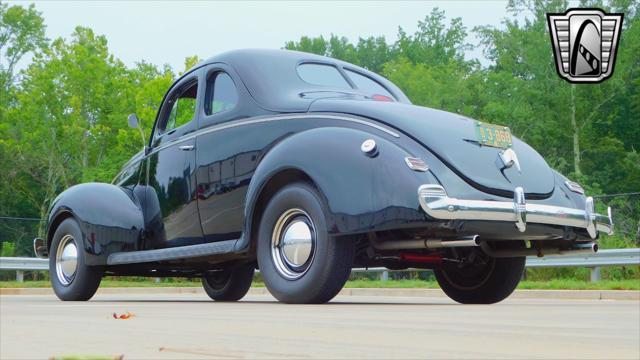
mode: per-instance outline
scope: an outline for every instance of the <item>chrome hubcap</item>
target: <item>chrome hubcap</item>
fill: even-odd
[[[65,235],[61,240],[58,246],[56,254],[56,275],[60,283],[65,286],[71,283],[75,277],[77,269],[77,264],[78,252],[75,240],[71,235]]]
[[[273,231],[271,252],[273,261],[278,272],[284,277],[291,280],[299,278],[309,269],[314,257],[316,246],[316,235],[314,226],[312,221],[308,214],[300,209],[290,209],[282,214],[276,223]]]

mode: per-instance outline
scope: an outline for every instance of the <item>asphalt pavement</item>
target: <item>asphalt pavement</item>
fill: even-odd
[[[270,358],[284,359],[327,358],[432,358],[473,358],[640,359],[640,301],[509,299],[496,305],[459,305],[445,298],[340,296],[327,305],[290,305],[278,303],[269,295],[252,295],[237,303],[214,303],[202,294],[99,294],[90,301],[82,303],[60,302],[52,295],[0,295],[0,359],[39,359],[75,355],[116,357],[124,354],[124,359],[190,359],[194,358],[235,359]],[[128,312],[136,314],[127,320],[113,319],[114,312],[119,315]]]

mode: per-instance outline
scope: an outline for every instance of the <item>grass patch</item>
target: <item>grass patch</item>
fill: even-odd
[[[593,282],[578,280],[557,279],[548,281],[521,281],[517,289],[554,290],[640,290],[640,279],[620,280],[604,280],[597,282]],[[391,280],[387,281],[373,280],[355,280],[347,282],[346,287],[357,288],[439,288],[438,284],[434,281],[412,280]]]
[[[522,289],[533,289],[566,290],[640,290],[640,279],[614,280],[603,280],[596,282],[567,279],[555,279],[547,281],[522,281],[517,288]]]
[[[593,283],[588,281],[564,279],[556,279],[548,281],[522,281],[517,288],[522,289],[551,290],[640,290],[640,279],[618,280],[604,280]],[[439,288],[437,282],[411,279],[404,279],[402,280],[390,280],[386,281],[374,280],[351,280],[347,282],[345,286],[349,288]],[[160,282],[156,282],[152,279],[144,280],[127,280],[105,279],[101,282],[101,287],[201,287],[200,281],[195,281],[184,279],[168,279]],[[26,281],[21,283],[13,281],[0,281],[0,288],[46,288],[50,287],[49,281]],[[254,281],[253,287],[264,287],[264,284],[260,281]]]

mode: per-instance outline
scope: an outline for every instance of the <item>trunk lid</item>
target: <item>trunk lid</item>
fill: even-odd
[[[553,172],[541,155],[528,145],[514,136],[512,149],[516,154],[521,168],[520,172],[515,165],[505,169],[498,155],[503,149],[481,145],[477,142],[476,121],[457,114],[408,104],[340,99],[321,99],[312,103],[308,112],[339,112],[363,116],[377,120],[401,131],[419,142],[438,157],[452,170],[477,189],[492,194],[511,197],[516,186],[522,186],[528,198],[546,198],[553,192],[555,184]]]

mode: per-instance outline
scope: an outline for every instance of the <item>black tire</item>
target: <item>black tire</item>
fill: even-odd
[[[202,278],[202,283],[205,291],[210,298],[216,301],[225,302],[237,301],[244,297],[249,290],[253,280],[254,272],[254,264],[244,264],[210,273]]]
[[[463,304],[490,304],[499,302],[505,299],[514,291],[521,279],[525,266],[525,257],[494,258],[480,253],[479,249],[473,249],[481,259],[481,264],[477,264],[458,268],[454,266],[434,270],[436,279],[442,289],[451,299]]]
[[[90,266],[86,265],[86,257],[82,243],[83,239],[82,233],[78,224],[74,218],[67,218],[59,225],[54,234],[49,253],[49,262],[50,278],[53,290],[59,299],[65,301],[85,301],[90,299],[96,292],[100,284],[103,273],[103,268],[99,266]],[[60,275],[56,266],[58,257],[59,249],[61,252],[64,248],[59,248],[64,238],[64,244],[75,244],[77,256],[77,263],[74,274],[68,278],[65,274]]]
[[[258,232],[257,249],[258,264],[266,286],[272,295],[280,301],[288,303],[325,303],[337,295],[349,277],[353,262],[355,250],[355,242],[348,238],[335,238],[328,235],[322,199],[317,190],[307,183],[294,183],[286,186],[276,193],[269,202],[262,215]],[[284,252],[281,247],[273,246],[274,232],[284,228],[285,233],[294,222],[307,224],[311,239],[310,254],[298,261],[307,260],[299,266],[290,266],[278,261],[279,251]],[[287,224],[282,218],[293,211],[296,215]]]

